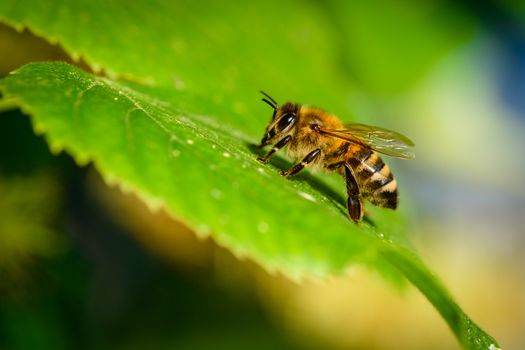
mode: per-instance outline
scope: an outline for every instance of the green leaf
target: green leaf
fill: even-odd
[[[372,215],[378,220],[376,229],[368,224],[355,225],[346,218],[344,206],[330,187],[309,175],[290,181],[278,175],[275,167],[259,165],[249,146],[251,139],[241,131],[226,127],[212,119],[179,109],[172,104],[137,90],[128,84],[94,76],[66,64],[56,63],[29,64],[0,82],[0,89],[7,98],[16,98],[22,109],[32,115],[36,131],[45,134],[51,149],[57,152],[64,149],[83,165],[91,161],[108,182],[118,184],[126,191],[134,191],[153,208],[163,207],[172,215],[183,220],[202,237],[211,235],[217,243],[231,250],[239,257],[249,257],[271,271],[280,271],[293,278],[340,274],[353,262],[361,262],[380,267],[387,262],[403,274],[427,296],[449,324],[454,333],[466,348],[485,349],[497,342],[472,323],[414,254],[402,245],[403,238],[390,230],[391,226],[401,225],[396,213],[375,208]]]
[[[52,0],[47,2],[4,0],[0,2],[0,19],[18,29],[27,27],[36,34],[59,44],[75,59],[83,58],[95,72],[103,71],[109,78],[121,77],[148,85],[163,86],[163,99],[177,102],[178,107],[191,109],[195,113],[220,117],[221,122],[235,126],[254,135],[260,133],[270,115],[267,106],[260,104],[253,94],[260,89],[267,90],[279,100],[290,99],[330,107],[332,112],[350,118],[349,101],[352,83],[335,70],[338,57],[334,56],[335,36],[327,19],[319,15],[320,9],[313,4],[296,1],[266,1],[258,3],[209,1],[123,1],[84,0],[74,1]]]
[[[407,229],[400,213],[369,207],[376,228],[368,224],[354,225],[345,216],[343,183],[333,177],[321,178],[306,174],[290,180],[279,177],[276,167],[259,165],[251,145],[259,137],[270,114],[268,107],[258,102],[257,89],[266,89],[281,102],[286,99],[306,102],[326,107],[346,120],[353,115],[358,92],[340,64],[340,33],[317,2],[267,1],[258,3],[199,1],[113,1],[91,0],[66,1],[54,0],[45,2],[4,0],[0,2],[0,19],[18,29],[25,27],[52,42],[57,42],[75,59],[82,58],[93,71],[110,78],[97,77],[67,65],[54,63],[28,65],[0,82],[0,89],[6,98],[13,99],[31,116],[36,131],[44,134],[51,148],[57,152],[64,149],[81,164],[92,162],[106,180],[136,193],[153,208],[163,208],[192,227],[199,236],[212,238],[238,256],[252,259],[271,271],[280,271],[291,278],[316,277],[344,273],[351,263],[364,263],[393,278],[402,273],[423,292],[443,316],[465,348],[484,349],[496,342],[473,324],[412,252],[405,236]],[[273,164],[282,167],[290,164],[278,158]]]
[[[246,255],[272,270],[280,269],[290,276],[299,278],[305,274],[323,276],[330,272],[343,271],[351,257],[371,259],[378,243],[374,229],[367,225],[357,226],[350,223],[344,214],[344,207],[333,198],[314,190],[308,181],[319,187],[321,183],[311,177],[291,181],[281,177],[273,167],[261,165],[248,145],[255,140],[237,130],[224,126],[209,118],[182,111],[168,103],[137,91],[125,84],[102,78],[93,77],[71,66],[63,64],[32,64],[5,79],[2,84],[6,95],[20,97],[22,108],[35,117],[34,125],[37,132],[45,132],[52,150],[59,151],[65,148],[81,165],[92,161],[109,182],[119,184],[127,191],[135,191],[153,208],[165,207],[172,214],[185,220],[202,236],[212,234],[218,243],[231,249],[239,256]],[[331,223],[325,226],[319,219],[319,214]]]

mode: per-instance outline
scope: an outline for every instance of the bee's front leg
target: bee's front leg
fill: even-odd
[[[287,171],[282,171],[281,170],[280,175],[285,176],[290,176],[295,174],[302,170],[304,167],[313,161],[321,154],[321,150],[319,149],[315,149],[315,150],[307,154],[300,163],[297,164]]]
[[[257,160],[263,163],[266,163],[271,156],[276,152],[282,148],[291,141],[292,137],[288,135],[282,139],[274,145],[274,146],[265,156],[261,157],[257,157]]]

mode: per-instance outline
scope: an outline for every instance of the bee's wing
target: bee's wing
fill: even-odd
[[[320,128],[319,132],[323,134],[349,141],[358,143],[369,147],[376,151],[390,156],[407,159],[413,159],[415,156],[413,149],[414,143],[407,137],[401,134],[384,128],[355,123],[345,124],[343,129],[326,129]]]

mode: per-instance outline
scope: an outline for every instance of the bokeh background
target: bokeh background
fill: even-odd
[[[78,168],[67,155],[52,155],[41,137],[34,136],[29,119],[9,104],[0,107],[0,349],[126,348],[131,349],[453,349],[459,347],[443,320],[418,291],[411,287],[396,289],[368,270],[356,266],[348,276],[298,284],[277,275],[271,275],[249,261],[240,261],[211,241],[197,239],[191,231],[162,212],[152,213],[137,199],[105,185],[92,168]],[[414,209],[412,238],[423,259],[444,282],[466,313],[510,350],[525,348],[525,228],[525,2],[430,1],[426,2],[377,0],[353,3],[351,12],[338,11],[338,2],[317,3],[342,42],[339,63],[355,84],[351,98],[356,115],[410,135],[417,144],[417,160],[394,163],[404,198]],[[28,62],[43,60],[71,60],[59,46],[51,45],[28,31],[19,32],[0,24],[0,77]]]

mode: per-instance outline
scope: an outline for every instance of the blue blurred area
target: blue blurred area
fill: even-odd
[[[471,1],[473,2],[467,2],[467,6],[483,25],[483,29],[487,31],[492,40],[494,41],[497,52],[495,52],[497,65],[495,69],[498,73],[498,84],[504,104],[515,112],[515,116],[521,119],[525,119],[525,8],[522,2],[479,2]]]

